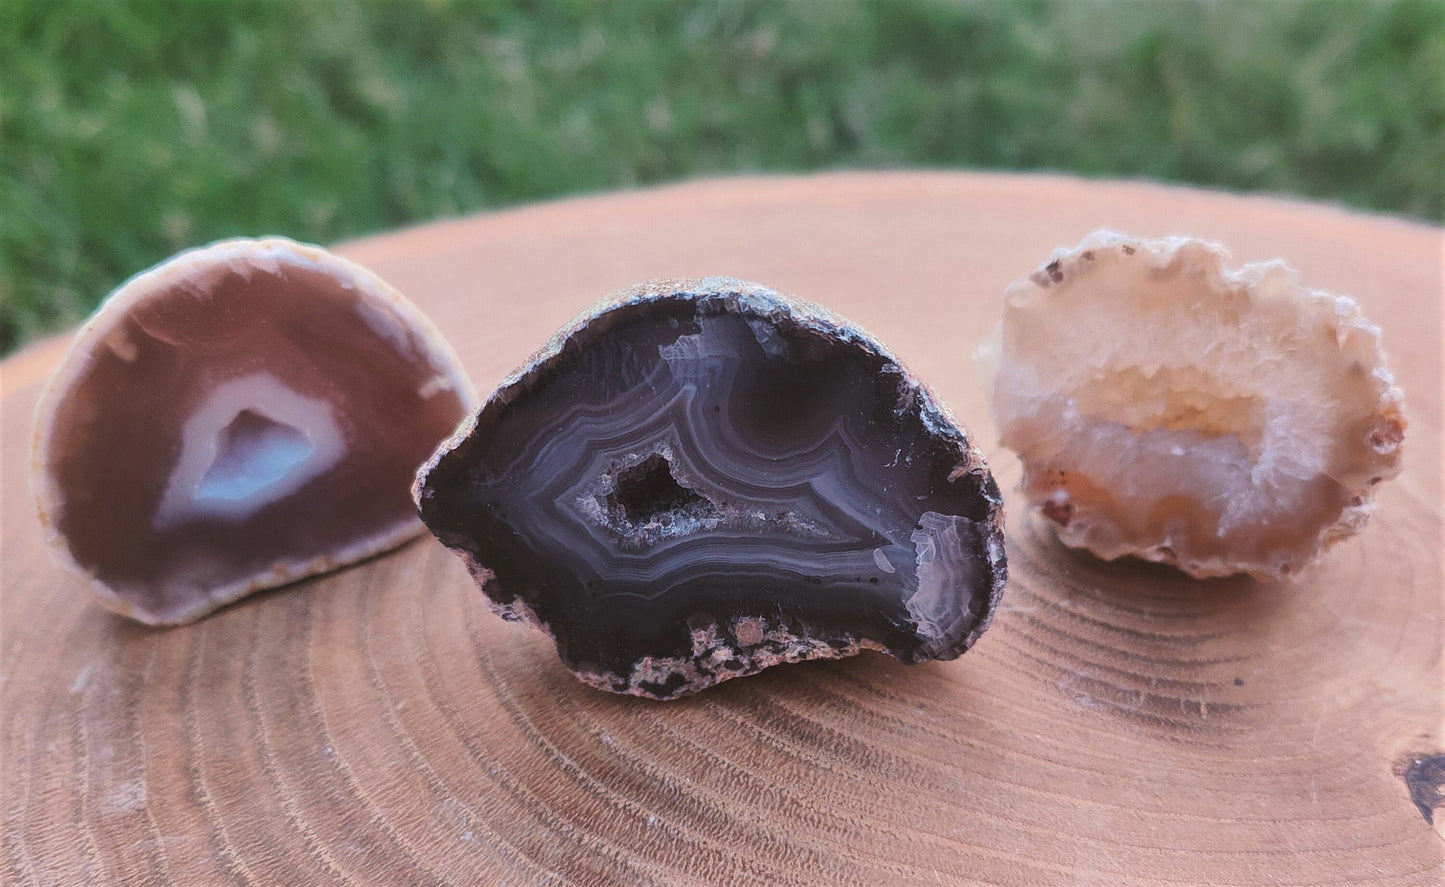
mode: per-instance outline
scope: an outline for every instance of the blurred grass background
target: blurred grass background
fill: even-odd
[[[555,195],[730,172],[919,166],[1071,171],[1295,194],[1440,221],[1445,214],[1445,2],[1437,0],[1260,0],[1252,2],[837,0],[682,2],[523,0],[396,2],[0,0],[0,352],[83,317],[117,282],[180,249],[237,234],[279,233],[322,243],[405,223]]]

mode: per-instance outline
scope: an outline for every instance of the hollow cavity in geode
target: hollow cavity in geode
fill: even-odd
[[[711,280],[643,287],[581,319],[502,386],[422,471],[414,490],[424,522],[465,560],[494,607],[506,618],[536,623],[552,635],[563,660],[584,682],[616,692],[670,699],[774,664],[881,649],[906,662],[954,658],[987,627],[1006,579],[999,493],[979,451],[921,387],[878,344],[816,309],[738,281]]]
[[[1376,329],[1347,298],[1304,289],[1293,271],[1278,260],[1227,271],[1222,247],[1183,237],[1146,241],[1098,231],[1072,250],[1059,250],[1041,270],[1009,287],[1001,323],[979,353],[992,380],[992,405],[1003,445],[1018,453],[1025,469],[1021,486],[1030,504],[1053,524],[1062,542],[1109,559],[1130,555],[1171,564],[1198,578],[1244,572],[1275,580],[1303,568],[1326,545],[1363,527],[1377,483],[1398,474],[1405,421]]]
[[[42,396],[37,414],[33,475],[41,519],[68,562],[90,576],[101,604],[151,625],[187,622],[245,594],[349,563],[398,544],[421,530],[407,492],[416,468],[471,409],[475,398],[455,354],[420,311],[369,271],[319,248],[273,238],[232,240],[183,254],[127,282],[88,319]]]

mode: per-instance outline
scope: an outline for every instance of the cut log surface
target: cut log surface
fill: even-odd
[[[1441,312],[1445,235],[1436,227],[1276,199],[1046,176],[900,173],[722,180],[558,202],[408,229],[340,247],[412,297],[450,338],[484,392],[590,301],[646,278],[722,274],[751,279],[823,304],[867,328],[931,386],[981,441],[1008,499],[1010,580],[995,626],[961,660],[908,667],[881,655],[779,668],[671,704],[607,695],[574,680],[542,634],[492,616],[460,561],[429,537],[356,567],[247,599],[189,627],[151,630],[101,610],[45,550],[26,481],[33,403],[65,344],[53,339],[9,358],[0,369],[0,580],[0,772],[5,880],[14,883],[330,884],[1342,884],[1439,885],[1445,877],[1445,744],[1442,728]],[[1372,523],[1287,585],[1236,579],[1200,581],[1142,562],[1105,563],[1065,549],[1022,507],[1017,460],[999,447],[969,355],[998,317],[1005,285],[1099,226],[1145,236],[1184,233],[1225,243],[1239,262],[1285,257],[1309,286],[1352,295],[1382,331],[1409,413],[1404,474],[1381,489]]]

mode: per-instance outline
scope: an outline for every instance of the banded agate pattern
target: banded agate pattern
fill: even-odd
[[[740,281],[715,279],[647,285],[585,316],[509,379],[422,471],[415,492],[424,522],[463,558],[502,616],[534,623],[552,634],[563,661],[585,682],[610,691],[668,699],[779,663],[881,650],[907,662],[955,658],[987,627],[1005,580],[1000,495],[979,451],[922,386],[869,337],[818,309]]]

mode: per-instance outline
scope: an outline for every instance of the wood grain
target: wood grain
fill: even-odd
[[[1440,796],[1442,738],[1441,229],[1320,206],[1148,185],[1000,175],[901,173],[717,181],[563,202],[426,226],[352,243],[341,249],[410,294],[452,338],[480,389],[488,390],[564,321],[599,296],[648,277],[721,273],[748,278],[824,303],[865,326],[908,362],[986,443],[994,434],[968,355],[997,316],[1005,284],[1100,225],[1148,236],[1185,232],[1226,242],[1240,261],[1286,256],[1311,286],[1353,294],[1383,330],[1411,417],[1404,475],[1381,491],[1373,524],[1289,585],[1189,580],[1163,567],[1098,561],[1063,550],[1010,493],[1011,581],[996,625],[962,660],[906,668],[881,655],[777,669],[672,704],[611,697],[579,684],[559,666],[545,637],[491,616],[457,560],[429,538],[347,571],[252,598],[191,627],[150,631],[99,610],[42,550],[25,479],[31,407],[62,343],[45,342],[5,361],[0,378],[0,580],[0,702],[5,868],[12,883],[696,884],[1439,884],[1445,871],[1445,826],[1427,821]],[[986,446],[1002,485],[1011,491],[1020,473],[1011,456]]]

